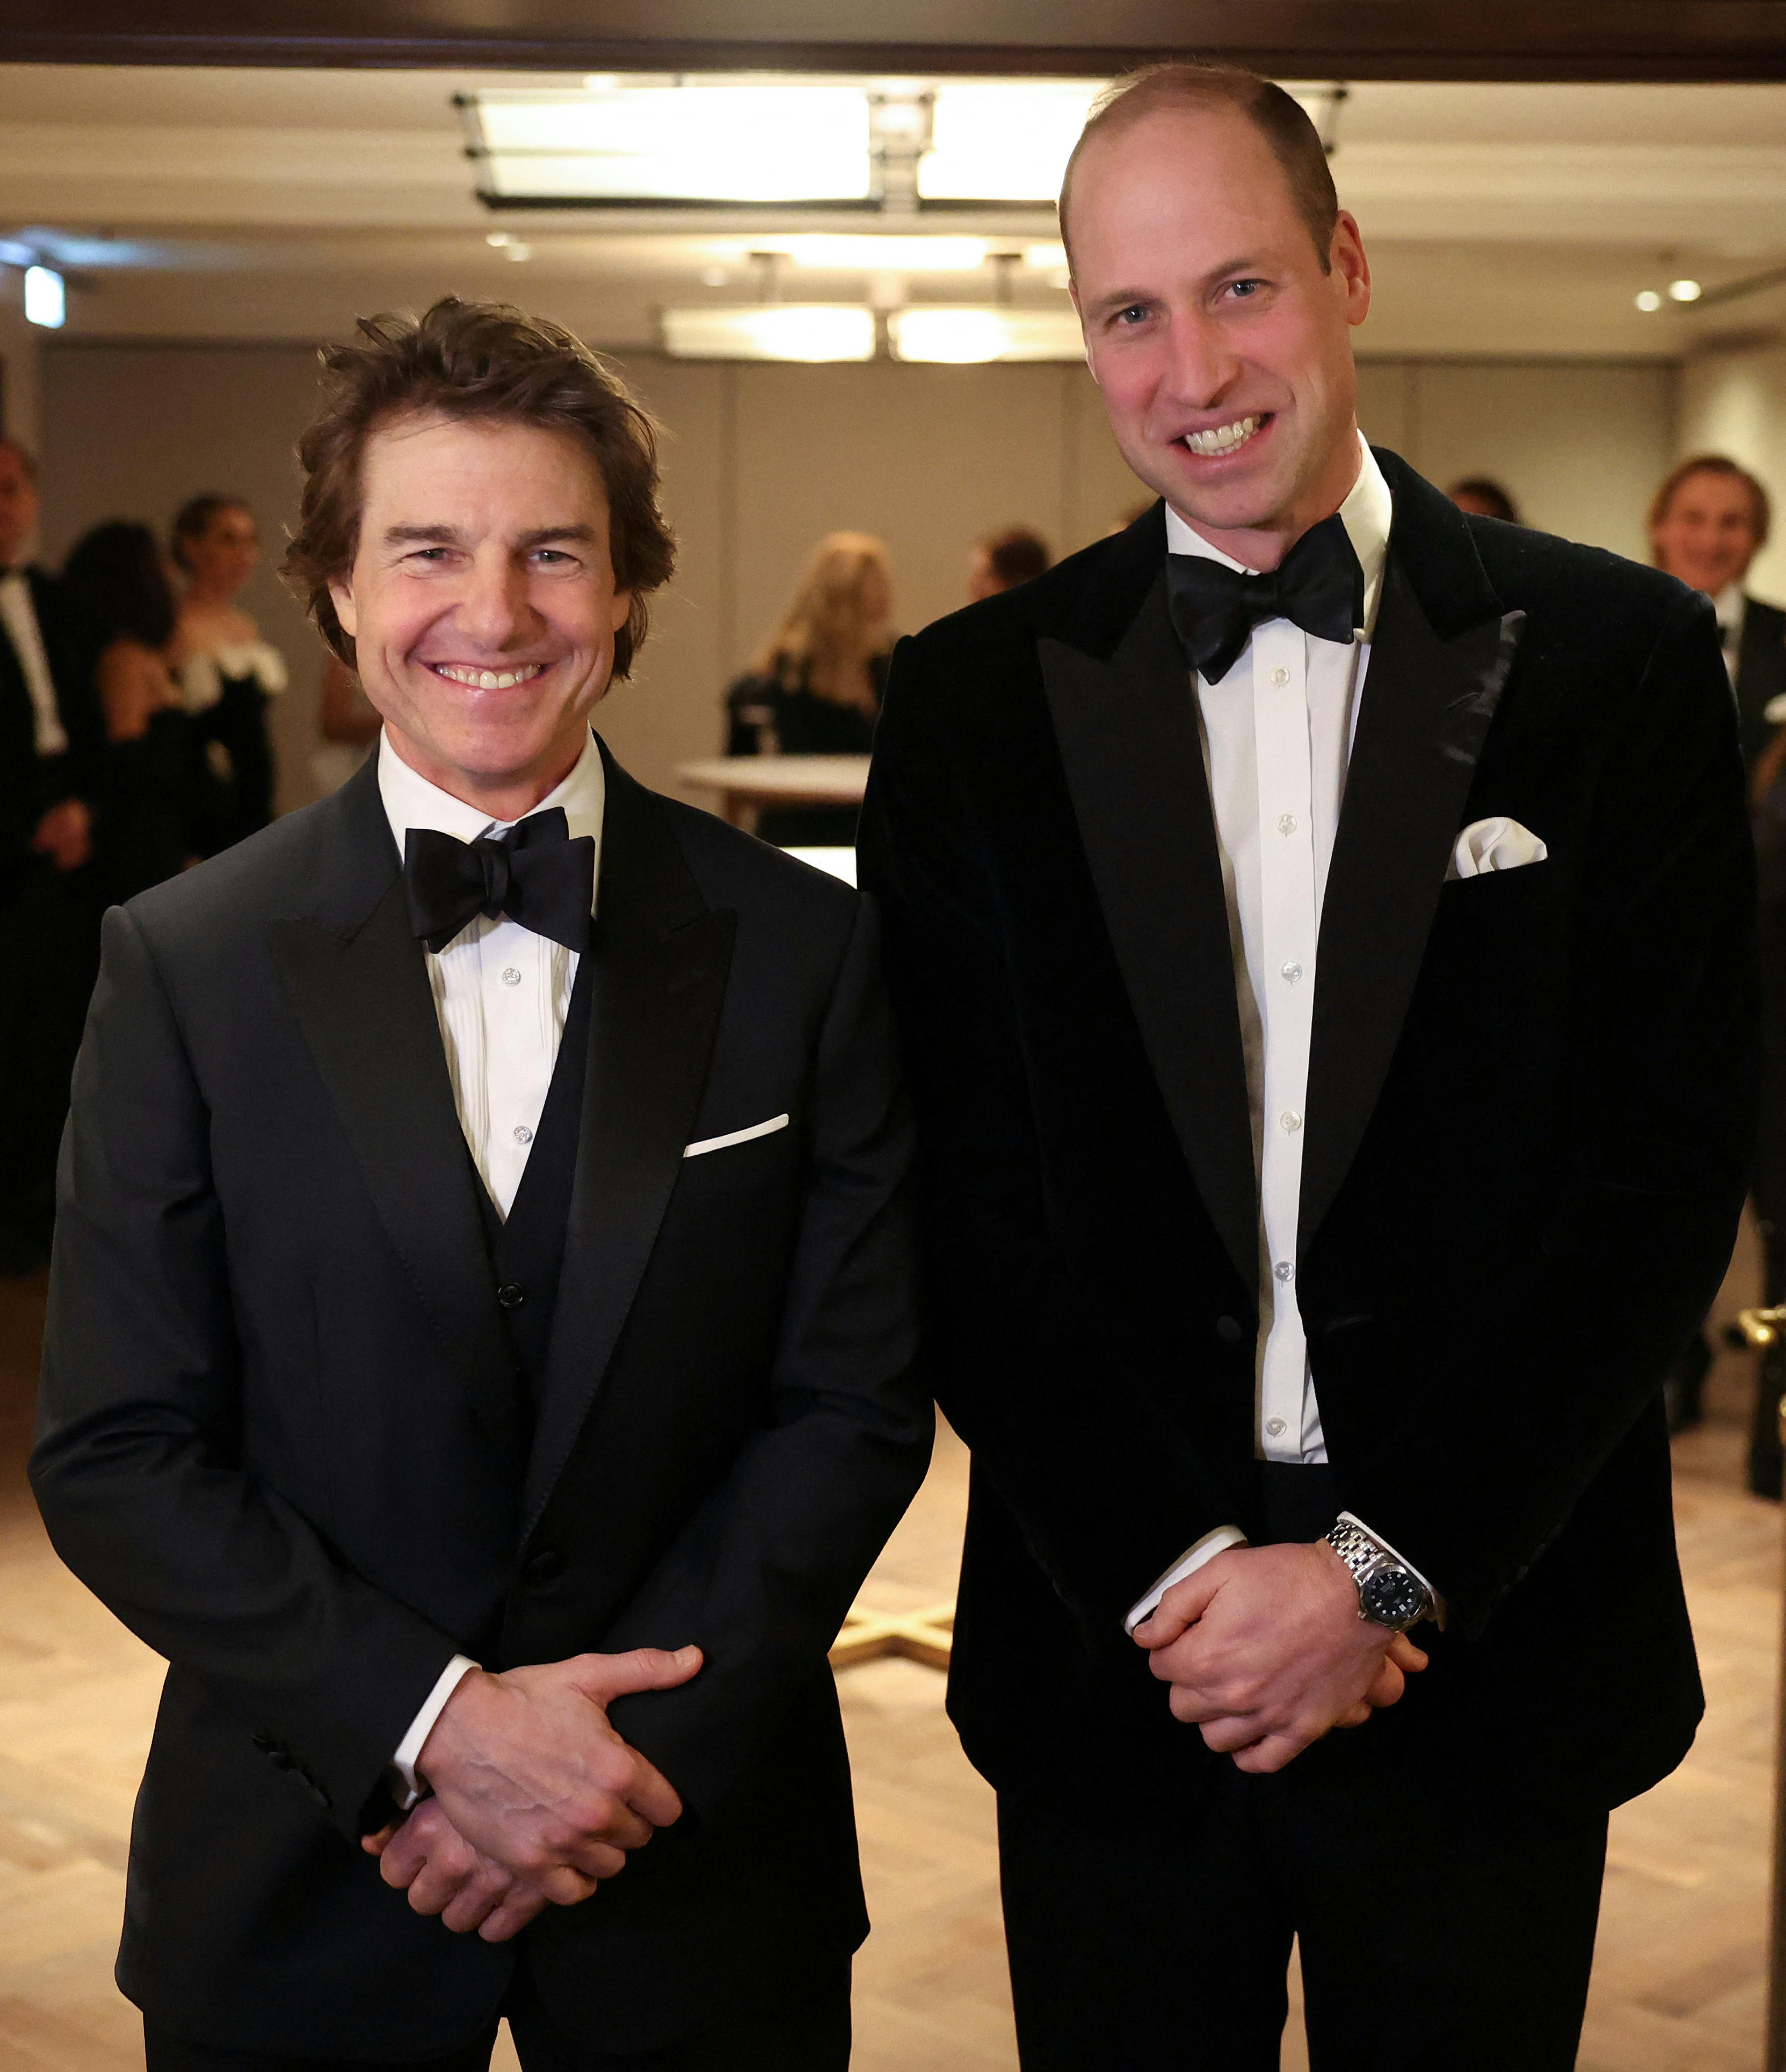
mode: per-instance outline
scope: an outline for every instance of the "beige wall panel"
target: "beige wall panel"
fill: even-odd
[[[1502,482],[1519,504],[1525,521],[1537,528],[1640,559],[1648,557],[1643,516],[1654,483],[1670,462],[1674,450],[1677,371],[1662,365],[1481,362],[1416,365],[1412,370],[1414,436],[1406,458],[1441,487],[1465,474],[1484,473]]]
[[[613,689],[598,711],[597,723],[616,755],[637,778],[655,788],[674,790],[674,770],[680,762],[714,754],[719,748],[718,689],[726,677],[729,653],[729,548],[724,505],[731,444],[732,370],[716,364],[673,362],[656,355],[637,355],[622,363],[626,378],[662,426],[663,506],[677,538],[677,569],[670,586],[653,602],[651,632],[631,680]]]
[[[1105,536],[1152,499],[1153,492],[1131,472],[1112,436],[1100,393],[1083,364],[1065,364],[1058,370],[1064,389],[1067,426],[1065,548],[1074,551]]]
[[[1398,360],[1361,360],[1357,366],[1357,413],[1360,427],[1370,443],[1387,448],[1411,461],[1415,436],[1411,371],[1408,363]]]
[[[1007,521],[1036,524],[1058,547],[1063,537],[1063,389],[1059,368],[1049,365],[924,367],[871,363],[811,367],[747,363],[737,368],[737,458],[732,489],[737,578],[732,657],[739,668],[774,627],[811,547],[827,531],[853,528],[879,535],[892,552],[898,625],[913,631],[965,603],[967,565],[975,537]]]
[[[289,664],[292,685],[269,715],[277,762],[277,805],[285,811],[314,795],[310,760],[318,743],[315,703],[326,652],[274,573],[297,508],[298,478],[292,447],[316,399],[316,361],[311,347],[286,345],[147,344],[57,339],[40,354],[44,553],[55,565],[88,527],[109,518],[147,521],[165,539],[173,513],[189,495],[214,490],[244,496],[261,521],[264,557],[243,602]]]

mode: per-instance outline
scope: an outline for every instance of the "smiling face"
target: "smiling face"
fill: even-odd
[[[1342,212],[1333,234],[1327,271],[1270,145],[1244,114],[1220,108],[1160,109],[1086,143],[1074,171],[1068,235],[1088,357],[1119,448],[1131,468],[1210,542],[1253,569],[1273,569],[1299,535],[1339,508],[1360,467],[1350,331],[1369,313],[1370,276],[1355,221]]]
[[[1755,510],[1749,490],[1740,478],[1710,470],[1689,473],[1675,488],[1661,522],[1652,529],[1652,540],[1657,565],[1682,582],[1714,597],[1745,575],[1758,548]]]
[[[354,642],[360,680],[402,759],[441,788],[506,821],[524,815],[564,778],[582,751],[590,713],[607,688],[630,598],[616,587],[610,555],[609,506],[596,457],[574,434],[531,425],[425,417],[401,421],[373,433],[363,455],[360,539],[351,574],[329,588],[342,627]]]

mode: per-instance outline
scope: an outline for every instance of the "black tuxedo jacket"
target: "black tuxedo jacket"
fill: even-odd
[[[3,623],[0,623],[0,897],[38,864],[30,845],[44,812],[68,796],[94,797],[99,758],[103,751],[103,726],[88,660],[55,578],[32,566],[26,573],[61,720],[70,745],[67,752],[49,758],[37,755],[34,710],[23,670]]]
[[[1607,1805],[1649,1784],[1684,1753],[1702,1706],[1673,1541],[1661,1378],[1706,1308],[1726,1260],[1749,1168],[1753,1124],[1752,876],[1731,701],[1709,602],[1669,579],[1605,553],[1464,515],[1386,452],[1394,511],[1386,572],[1320,926],[1295,1282],[1340,1498],[1423,1569],[1449,1601],[1451,1622],[1405,1702],[1302,1762],[1441,1766],[1444,1778]],[[1198,1786],[1208,1758],[1121,1630],[1124,1608],[1206,1530],[1229,1519],[1255,1527],[1256,1186],[1228,926],[1193,685],[1164,606],[1161,506],[1022,589],[945,619],[897,649],[864,816],[863,879],[879,896],[918,1109],[938,1398],[975,1454],[950,1703],[971,1755],[995,1784],[1020,1783],[1101,1744],[1111,1786],[1143,1807]],[[1491,814],[1511,815],[1547,842],[1547,861],[1447,883],[1460,828]]]
[[[924,1471],[931,1419],[915,1375],[906,1179],[909,1150],[869,911],[852,892],[700,812],[647,792],[609,762],[578,1158],[543,1400],[529,1420],[507,1344],[420,946],[409,934],[397,856],[371,765],[342,791],[111,914],[64,1153],[34,1484],[58,1552],[170,1666],[134,1828],[120,1983],[156,2022],[189,2041],[292,2056],[421,2058],[466,2044],[495,2016],[517,1950],[454,1935],[384,1886],[358,1838],[385,1816],[385,1765],[455,1651],[495,1668],[601,1650],[698,1642],[706,1665],[685,1688],[623,1700],[612,1716],[681,1791],[688,1811],[582,1908],[550,1910],[519,1941],[549,2004],[603,2049],[642,2049],[709,2016],[742,1975],[791,1941],[847,1950],[865,1934],[844,1749],[827,1652],[860,1580]],[[791,1128],[684,1161],[684,1146],[786,1113]]]
[[[1734,682],[1744,764],[1751,767],[1779,729],[1766,717],[1766,708],[1773,699],[1786,693],[1786,611],[1751,598],[1745,598],[1744,618]]]

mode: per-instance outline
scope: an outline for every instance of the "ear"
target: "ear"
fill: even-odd
[[[342,630],[350,639],[357,638],[357,614],[351,579],[331,582],[328,586],[330,596]]]
[[[1349,212],[1341,210],[1336,217],[1330,251],[1330,269],[1349,325],[1358,327],[1365,321],[1370,306],[1372,287],[1370,270],[1357,221]]]
[[[610,607],[610,632],[618,633],[625,624],[629,616],[632,602],[631,593],[628,590],[617,590],[614,594]]]

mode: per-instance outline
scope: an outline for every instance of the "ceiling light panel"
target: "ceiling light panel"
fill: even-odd
[[[973,83],[939,85],[934,95],[930,148],[918,163],[918,193],[921,202],[960,204],[971,202],[1053,203],[1068,161],[1101,82]]]
[[[671,309],[662,312],[663,347],[672,356],[684,358],[817,362],[869,360],[876,351],[876,319],[870,309],[851,306],[776,304],[748,307]]]
[[[1072,361],[1083,359],[1083,343],[1078,318],[1072,310],[1032,310],[1002,306],[908,307],[889,317],[889,338],[895,356],[904,361],[931,364],[976,364],[993,361]]]
[[[501,203],[688,205],[863,204],[872,199],[874,178],[868,95],[860,88],[827,85],[765,86],[694,82],[673,86],[611,85],[582,91],[489,90],[462,98],[474,154],[481,162],[486,197]]]

